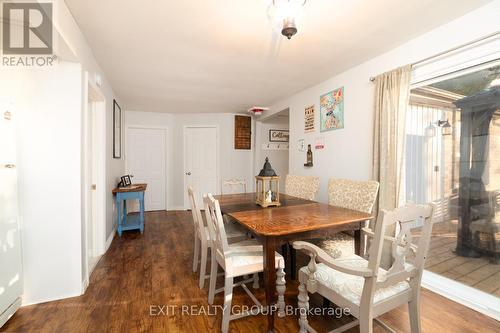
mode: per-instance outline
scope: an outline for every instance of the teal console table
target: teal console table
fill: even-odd
[[[128,230],[139,230],[142,234],[144,230],[144,195],[148,184],[134,184],[129,186],[115,188],[112,193],[116,195],[117,218],[118,222],[117,230],[120,237],[121,237],[123,231]],[[126,200],[139,200],[140,208],[139,214],[135,214],[127,215]]]

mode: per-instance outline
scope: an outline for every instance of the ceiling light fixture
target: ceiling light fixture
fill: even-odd
[[[306,4],[307,0],[273,0],[272,3],[275,8],[276,12],[276,18],[282,23],[282,27],[281,34],[289,39],[289,40],[298,32],[296,24],[296,20],[301,8]]]
[[[266,111],[270,109],[266,107],[257,107],[255,106],[247,110],[247,112],[255,116],[259,116],[262,115],[263,111]]]

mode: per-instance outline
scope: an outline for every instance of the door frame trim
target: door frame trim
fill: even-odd
[[[183,201],[183,207],[185,211],[190,208],[187,198],[186,192],[187,188],[185,171],[186,169],[186,139],[187,129],[192,128],[216,128],[216,193],[215,194],[219,193],[220,177],[220,134],[219,125],[183,125],[183,165],[182,169],[183,181],[183,187],[182,191]]]
[[[465,306],[497,320],[500,320],[500,299],[490,294],[483,291],[448,278],[442,275],[434,273],[424,269],[422,277],[422,287],[454,301]]]
[[[96,186],[96,207],[92,207],[96,210],[95,233],[96,239],[92,239],[96,253],[92,253],[96,257],[101,257],[106,251],[106,245],[107,195],[106,197],[107,188],[106,135],[107,122],[106,99],[102,92],[89,78],[89,72],[84,72],[84,91],[83,120],[84,122],[82,139],[84,144],[82,190],[84,213],[83,217],[84,243],[82,246],[82,251],[84,266],[82,290],[84,292],[88,283],[91,274],[96,265],[90,268],[88,239],[89,237],[87,226],[91,222],[92,214],[91,209],[92,193],[92,179],[88,178],[92,171],[92,165],[89,165],[90,159],[88,155],[89,148],[89,134],[92,129],[92,123],[90,123],[89,110],[89,102],[93,103],[96,128],[96,143],[97,151],[91,151],[97,167]]]
[[[169,165],[168,161],[170,160],[168,155],[170,151],[168,144],[170,142],[168,137],[169,133],[169,126],[147,126],[143,125],[125,124],[125,135],[124,142],[126,147],[124,151],[125,167],[125,172],[129,173],[128,159],[127,152],[128,145],[127,141],[129,132],[132,129],[163,130],[165,134],[165,210],[169,209],[168,199],[169,199],[169,189],[168,185],[169,183]]]

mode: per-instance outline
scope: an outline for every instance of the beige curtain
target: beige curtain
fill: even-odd
[[[380,184],[378,209],[393,209],[399,207],[404,201],[404,169],[406,110],[408,106],[411,74],[411,64],[380,75],[375,78],[375,114],[373,176]],[[392,260],[390,246],[384,250],[382,262],[384,266],[389,266]],[[395,230],[387,230],[387,233],[394,234]]]

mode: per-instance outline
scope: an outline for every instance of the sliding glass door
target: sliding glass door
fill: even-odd
[[[500,298],[500,68],[498,64],[468,72],[412,89],[406,127],[406,166],[405,189],[406,200],[421,203],[435,203],[435,224],[426,266],[427,270]]]

